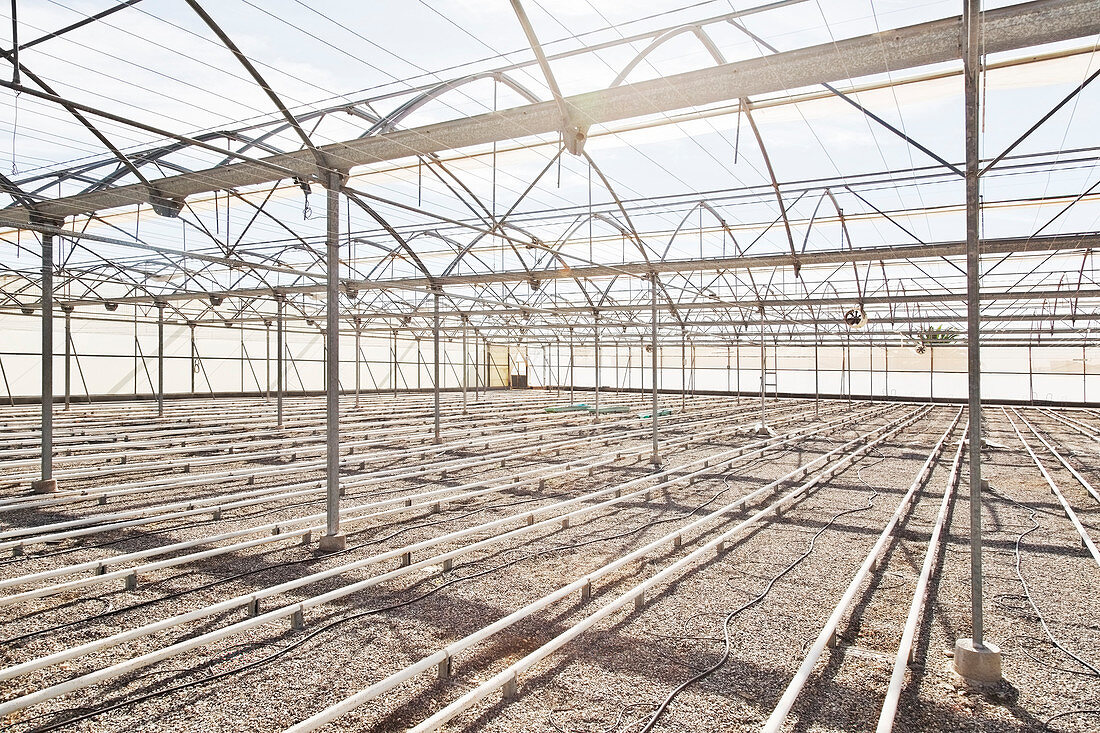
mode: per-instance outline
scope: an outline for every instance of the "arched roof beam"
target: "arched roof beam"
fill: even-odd
[[[393,131],[400,122],[421,107],[445,93],[474,82],[486,79],[493,79],[496,83],[505,85],[517,93],[529,102],[534,103],[541,101],[539,97],[521,84],[502,72],[491,72],[473,74],[453,80],[445,82],[423,92],[404,103],[380,119],[359,138]]]

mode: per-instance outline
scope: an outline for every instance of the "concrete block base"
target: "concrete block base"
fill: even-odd
[[[57,483],[56,479],[45,479],[45,480],[32,481],[31,486],[32,492],[36,494],[43,494],[52,493],[57,490]]]
[[[337,534],[333,535],[322,535],[319,539],[319,550],[322,552],[335,552],[344,550],[346,546],[346,535],[342,534]]]
[[[749,435],[761,437],[774,437],[778,434],[774,430],[762,423],[755,423],[749,430]]]
[[[981,646],[975,646],[971,638],[963,638],[956,641],[954,652],[954,669],[957,674],[970,681],[982,683],[993,683],[1001,681],[1002,677],[1001,658],[1001,653],[998,647],[992,644],[985,643]]]

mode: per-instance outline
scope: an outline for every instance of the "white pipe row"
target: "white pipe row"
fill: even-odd
[[[672,469],[659,472],[656,476],[665,479],[656,485],[623,494],[624,489],[651,481],[654,476],[644,476],[581,496],[407,545],[260,590],[60,651],[0,670],[0,681],[12,679],[34,671],[83,657],[168,629],[243,607],[257,614],[252,618],[10,700],[0,705],[1,715],[86,687],[271,621],[291,617],[303,619],[306,611],[407,574],[420,571],[429,566],[449,561],[510,539],[551,528],[556,523],[567,527],[573,520],[642,496],[659,488],[691,477],[672,476]],[[403,560],[400,568],[265,613],[259,613],[259,601],[391,559]],[[412,553],[504,527],[520,520],[524,526],[429,557],[418,562],[411,562]],[[724,461],[730,464],[747,453],[766,451],[776,439],[770,438],[721,454],[730,457]],[[699,474],[716,465],[716,456],[695,460],[674,469],[678,471],[692,470]],[[881,412],[885,407],[835,419],[816,429],[821,430],[845,419],[866,418],[866,412]],[[784,439],[789,442],[812,430],[803,427]],[[596,504],[582,504],[613,493],[615,497]],[[534,517],[551,512],[555,514],[539,521]]]
[[[18,528],[0,533],[0,551],[11,550],[19,555],[28,545],[71,539],[82,536],[212,513],[218,517],[223,511],[311,495],[322,485],[317,481],[308,481],[262,488],[213,497],[145,507],[33,527]],[[510,444],[495,453],[468,458],[448,459],[435,463],[419,464],[416,468],[398,467],[370,472],[368,476],[342,479],[341,487],[362,487],[397,479],[409,479],[439,473],[521,459],[552,451],[558,452],[574,445],[591,445],[591,435],[631,421],[627,418],[614,422],[606,422],[599,426],[590,424],[551,429],[530,435],[521,443],[506,435],[498,442]],[[544,438],[557,432],[585,432],[582,437],[547,443]],[[464,443],[433,447],[443,452],[456,448],[480,446],[484,438],[479,438]],[[250,483],[258,476],[285,474],[285,467],[264,471],[245,471]],[[176,485],[206,485],[213,482],[204,474]],[[407,457],[409,450],[372,456],[372,460]],[[298,463],[295,469],[318,468],[320,463]],[[645,429],[639,428],[613,437],[620,440]],[[517,448],[531,443],[537,447],[524,451]],[[486,441],[483,448],[489,449],[494,442]],[[292,487],[309,487],[294,491]],[[219,475],[223,480],[228,474],[224,473]]]
[[[0,597],[0,607],[121,578],[126,579],[128,588],[136,587],[138,575],[272,542],[282,542],[297,538],[309,539],[311,533],[324,528],[325,513],[317,513],[308,516],[256,526],[232,532],[190,540],[95,561],[62,567],[0,581],[1,589],[89,570],[95,574],[90,577]],[[363,504],[346,506],[341,509],[341,521],[344,526],[392,515],[426,509],[438,510],[442,504],[463,501],[521,486],[534,481],[541,485],[545,481],[614,464],[626,457],[636,457],[649,450],[645,448],[600,455],[573,460],[549,470],[540,466],[513,475],[509,481],[478,490],[473,490],[500,480],[493,478]],[[270,535],[257,540],[252,540],[118,571],[108,572],[106,567],[228,539],[235,539],[260,532]],[[668,440],[669,447],[697,442],[736,431],[738,427],[730,427],[726,417],[702,421],[706,424],[721,423],[721,427]],[[386,507],[398,507],[385,511],[375,511]],[[298,525],[316,523],[305,528]],[[368,515],[358,513],[370,509]]]
[[[1083,545],[1089,552],[1099,567],[1100,565],[1100,552],[1078,517],[1047,470],[1019,430],[1006,409],[1001,408],[1015,433],[1038,468],[1049,487],[1052,494],[1056,496],[1068,518],[1079,535]],[[1017,412],[1017,417],[1030,429],[1030,424]],[[1031,428],[1033,433],[1042,441],[1041,437]]]
[[[873,568],[877,569],[882,553],[893,536],[895,529],[911,507],[914,499],[924,483],[950,434],[957,425],[962,413],[961,407],[948,428],[940,437],[895,509],[876,541],[857,570],[844,593],[805,656],[803,660],[762,729],[762,733],[777,733],[784,725],[797,698],[810,678],[817,663],[826,649],[834,644],[840,623],[848,613],[851,605]]]
[[[929,581],[939,554],[940,540],[946,521],[947,513],[960,477],[962,459],[968,432],[968,427],[959,442],[946,483],[936,520],[926,550],[924,559],[902,634],[891,675],[877,724],[876,733],[891,733],[901,695],[904,687],[909,665],[913,660],[913,648],[919,623],[927,602]]]
[[[495,691],[504,688],[509,698],[515,694],[519,676],[598,623],[633,602],[637,611],[643,606],[647,592],[679,575],[711,554],[725,551],[727,543],[766,516],[776,513],[788,504],[793,503],[821,481],[831,477],[867,451],[918,419],[931,408],[927,407],[913,411],[898,421],[872,430],[789,473],[781,481],[785,481],[800,474],[805,475],[809,466],[825,460],[878,433],[883,434],[864,444],[772,503],[730,529],[616,598],[550,641],[531,652],[501,672],[479,685],[417,725],[409,729],[409,733],[426,733],[437,729]],[[774,482],[765,488],[775,488],[779,482]]]

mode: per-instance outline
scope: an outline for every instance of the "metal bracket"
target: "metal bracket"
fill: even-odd
[[[181,212],[185,205],[183,199],[175,199],[165,195],[155,188],[150,187],[148,195],[148,199],[155,213],[160,216],[168,218],[177,218]]]

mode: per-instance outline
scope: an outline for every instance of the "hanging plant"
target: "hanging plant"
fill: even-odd
[[[926,347],[950,345],[956,342],[960,333],[955,328],[940,326],[926,328],[916,334],[920,346]]]

